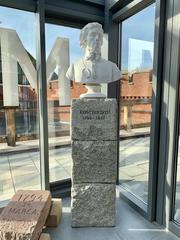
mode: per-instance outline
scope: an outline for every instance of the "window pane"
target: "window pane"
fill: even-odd
[[[119,181],[121,186],[136,197],[146,203],[147,203],[148,193],[148,182],[149,162],[150,140],[150,134],[151,116],[152,108],[151,104],[152,96],[152,87],[151,83],[152,79],[153,57],[154,37],[155,13],[155,5],[153,4],[145,9],[122,22],[122,27],[121,66],[123,77],[121,81],[120,94],[120,149],[119,172]]]
[[[178,149],[178,154],[177,158],[178,156],[177,163],[177,169],[176,184],[175,202],[175,212],[174,219],[179,225],[180,223],[180,138],[179,136]]]
[[[79,38],[80,30],[78,29],[67,27],[51,24],[46,24],[46,46],[47,68],[47,81],[48,113],[49,141],[49,162],[50,182],[67,179],[71,177],[71,166],[72,162],[71,157],[70,134],[70,116],[71,98],[79,98],[80,94],[86,92],[85,88],[82,84],[69,82],[65,75],[70,64],[82,57],[82,51],[79,45]]]
[[[37,91],[36,64],[36,59],[35,22],[36,18],[34,13],[17,10],[4,7],[0,7],[0,50],[1,48],[0,57],[0,205],[5,200],[10,199],[16,190],[21,189],[40,189],[39,154],[39,141],[38,118],[38,95]]]

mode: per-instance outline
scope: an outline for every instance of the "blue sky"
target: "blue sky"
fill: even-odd
[[[46,37],[46,55],[48,56],[50,52],[57,37],[60,37],[69,38],[70,46],[70,62],[72,63],[81,57],[83,54],[82,50],[79,45],[79,38],[80,30],[78,29],[66,27],[61,26],[52,24],[47,24],[45,25]]]
[[[154,35],[155,15],[155,5],[153,4],[146,8],[140,12],[125,20],[122,24],[122,55],[121,53],[122,59],[122,69],[127,69],[128,63],[128,61],[129,39],[133,39],[142,40],[142,45],[144,40],[145,41],[154,42]]]
[[[155,8],[153,4],[139,13],[129,18],[123,22],[122,35],[122,68],[126,70],[128,63],[128,46],[129,38],[137,39],[147,41],[154,42],[154,30]],[[34,13],[32,13],[4,7],[0,7],[0,27],[7,28],[15,29],[17,32],[25,48],[35,57],[36,55],[36,18]],[[48,55],[57,37],[65,37],[70,39],[70,61],[73,62],[77,59],[83,55],[82,51],[79,45],[79,36],[80,30],[78,29],[49,24],[46,24],[46,55]]]
[[[8,28],[16,30],[25,48],[34,56],[36,55],[36,35],[35,30],[36,26],[35,19],[35,15],[34,13],[26,12],[14,9],[4,7],[0,7],[0,23],[1,21],[0,27],[4,28]]]
[[[16,30],[25,48],[35,57],[36,55],[36,18],[34,13],[27,12],[9,8],[4,7],[0,7],[0,23],[1,21],[0,27],[4,28],[8,28]],[[66,27],[55,25],[50,24],[46,24],[45,28],[46,32],[46,55],[48,56],[49,53],[57,37],[65,37],[70,39],[70,57],[71,62],[75,61],[77,59],[83,54],[81,49],[79,45],[79,36],[80,30],[78,29]]]

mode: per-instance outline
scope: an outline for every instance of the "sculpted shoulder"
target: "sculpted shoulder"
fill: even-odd
[[[109,66],[111,66],[113,69],[113,67],[117,67],[116,64],[110,61],[103,58],[101,58],[101,60],[96,62],[96,64],[104,65]],[[71,65],[75,65],[73,67],[77,68],[82,66],[83,65],[83,61],[85,60],[82,59],[77,60],[74,64]]]
[[[67,72],[66,71],[66,75],[67,79],[74,81],[75,81],[75,76],[78,74],[76,73],[82,71],[83,67],[83,64],[82,59],[77,60],[75,63],[74,63],[70,65]]]
[[[82,82],[86,83],[88,82],[101,83],[106,83],[118,80],[121,78],[121,74],[119,69],[116,64],[108,60],[101,58],[100,60],[95,62],[95,69],[93,70],[92,67],[92,62],[90,61],[86,61],[82,59],[77,60],[74,64],[71,64],[67,72],[66,77],[71,80],[78,82]],[[92,71],[96,71],[95,72],[96,76],[96,78],[88,79],[88,75],[93,76],[91,75]]]
[[[120,79],[121,77],[121,73],[119,69],[116,64],[110,61],[105,59],[101,59],[101,68],[108,77],[108,79],[104,82],[112,82]]]

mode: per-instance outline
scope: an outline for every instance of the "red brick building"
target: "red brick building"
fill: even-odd
[[[150,125],[151,111],[152,86],[152,71],[145,71],[143,72],[137,72],[130,76],[126,73],[123,74],[123,78],[120,85],[120,97],[121,115],[120,120],[121,118],[121,128],[127,128],[128,116],[129,113],[131,120],[131,127],[141,127]],[[70,106],[59,106],[58,80],[54,80],[49,83],[48,92],[47,91],[48,97],[48,102],[51,103],[51,109],[53,105],[54,107],[53,117],[55,120],[66,121],[70,120]],[[71,84],[71,98],[78,98],[81,94],[86,92],[85,88],[82,84],[76,83]]]
[[[130,130],[131,128],[144,127],[150,126],[151,116],[151,109],[152,87],[151,81],[152,79],[152,71],[145,71],[143,72],[137,72],[129,76],[128,73],[124,73],[120,83],[120,105],[121,113],[120,118],[121,128]],[[38,121],[37,116],[38,102],[37,93],[28,85],[19,85],[19,100],[20,104],[16,111],[17,133],[18,134],[18,128],[21,133],[18,135],[25,135],[22,133],[29,129],[29,136],[33,134],[36,135]],[[69,133],[70,110],[70,106],[59,106],[59,91],[58,80],[53,80],[48,83],[47,89],[48,111],[48,119],[50,124],[56,123],[60,123],[64,124],[63,127]],[[0,135],[5,135],[5,118],[3,106],[3,98],[2,83],[0,86],[0,114],[1,128]],[[80,94],[87,92],[83,84],[77,83],[73,83],[70,88],[71,94],[71,98],[79,98]],[[58,127],[56,131],[62,131],[62,129],[58,130]],[[19,127],[24,125],[24,131],[22,127]]]

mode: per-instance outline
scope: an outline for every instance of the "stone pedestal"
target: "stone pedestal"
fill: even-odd
[[[117,169],[117,121],[117,104],[115,99],[72,99],[71,124],[72,150],[73,167],[72,170],[72,200],[71,204],[72,210],[72,227],[90,227],[94,226],[99,227],[108,227],[115,226],[115,197],[116,199],[115,189]]]

